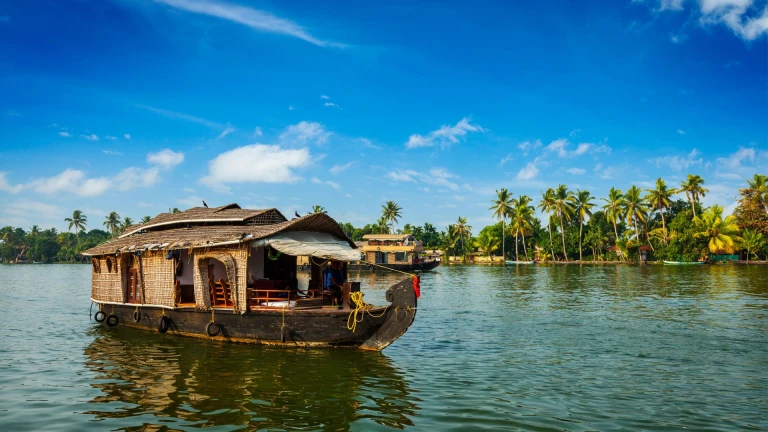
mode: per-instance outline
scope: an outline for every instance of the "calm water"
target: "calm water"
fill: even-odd
[[[214,426],[214,430],[382,430],[389,429],[448,430],[496,429],[509,430],[767,430],[768,422],[768,267],[553,267],[527,266],[500,268],[462,267],[442,268],[423,277],[419,312],[412,328],[392,346],[381,353],[335,350],[280,349],[209,342],[123,328],[107,329],[89,320],[90,266],[38,265],[0,267],[0,422],[3,430],[183,430]],[[398,279],[394,274],[362,277],[370,287],[366,299],[383,299],[384,287]]]

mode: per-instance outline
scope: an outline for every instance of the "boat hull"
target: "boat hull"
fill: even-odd
[[[702,265],[706,263],[704,262],[691,262],[671,261],[666,261],[666,260],[662,262],[666,265]]]
[[[507,264],[516,265],[530,265],[534,264],[534,261],[506,261]]]
[[[390,305],[358,312],[354,332],[348,328],[354,318],[353,310],[323,308],[302,310],[277,308],[271,309],[257,309],[241,314],[236,314],[231,310],[200,311],[190,308],[165,309],[149,306],[117,305],[103,304],[103,311],[108,315],[113,314],[118,317],[118,326],[129,326],[157,332],[159,322],[164,314],[169,320],[167,334],[212,339],[232,342],[277,345],[289,347],[350,347],[371,350],[381,350],[405,333],[414,320],[416,312],[416,297],[410,280],[405,280],[387,290],[387,300],[392,301]],[[213,318],[220,330],[214,337],[208,334],[206,328]],[[134,314],[138,310],[139,320],[134,321]]]

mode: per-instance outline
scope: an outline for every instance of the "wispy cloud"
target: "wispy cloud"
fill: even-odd
[[[684,135],[687,133],[684,130],[678,129],[677,132],[680,135]]]
[[[565,171],[567,172],[574,175],[582,175],[586,173],[586,170],[581,168],[570,168]]]
[[[253,136],[254,137],[260,137],[263,135],[263,131],[262,131],[261,127],[257,127],[254,129]]]
[[[165,117],[182,120],[199,124],[214,129],[226,129],[227,126],[222,124],[211,121],[185,113],[168,110],[140,104],[135,104],[135,106]]]
[[[108,135],[104,137],[106,138],[104,139],[111,140],[117,140],[117,137],[109,135]]]
[[[510,153],[508,155],[501,159],[499,163],[499,167],[500,167],[504,166],[507,162],[511,161],[513,157],[513,155],[514,154]]]
[[[339,190],[341,187],[339,183],[332,181],[323,181],[316,177],[311,177],[311,182],[315,184],[322,184],[330,186],[335,189]]]
[[[157,165],[166,168],[171,168],[182,163],[184,160],[184,153],[178,152],[173,151],[169,149],[165,149],[158,152],[152,153],[147,154],[147,162],[153,165]]]
[[[389,172],[388,177],[394,181],[403,182],[408,182],[421,183],[433,186],[442,187],[452,190],[457,190],[460,188],[453,180],[458,177],[443,168],[434,168],[425,173],[420,171],[410,170],[400,170]]]
[[[63,137],[69,137],[73,136],[68,132],[66,131],[63,131],[59,132],[59,135]]]
[[[348,169],[353,165],[355,164],[355,160],[348,163],[343,165],[341,165],[337,164],[330,168],[330,170],[329,170],[331,174],[337,174],[347,170]]]
[[[519,144],[518,143],[518,148],[522,151],[524,155],[527,155],[529,151],[534,150],[539,148],[543,145],[542,144],[540,140],[537,140],[533,141],[525,141]]]
[[[667,166],[672,169],[678,171],[686,170],[691,166],[696,165],[701,166],[704,160],[700,157],[700,152],[695,148],[683,158],[683,156],[673,155],[658,157],[650,160],[658,167],[662,167]]]
[[[361,144],[365,147],[370,148],[375,150],[379,150],[382,148],[381,147],[372,143],[369,139],[365,138],[359,138],[354,141]]]
[[[302,121],[297,124],[289,126],[280,136],[281,141],[291,144],[300,145],[313,144],[322,145],[326,143],[331,136],[331,132],[328,132],[321,123],[315,122]]]
[[[131,135],[126,133],[126,134],[123,135],[123,136],[126,140],[130,140],[131,139]]]
[[[529,163],[518,172],[516,176],[516,180],[531,180],[537,177],[540,171],[536,165],[536,160]]]
[[[118,156],[123,156],[123,153],[117,151],[105,149],[103,152],[104,154]]]
[[[0,171],[0,191],[8,192],[12,194],[18,193],[22,190],[24,186],[20,184],[16,185],[12,185],[7,181],[5,172]]]
[[[340,106],[332,102],[328,102],[324,103],[324,106],[329,107],[333,107],[337,108],[341,110],[344,110]]]
[[[303,27],[288,19],[278,17],[266,11],[220,1],[208,0],[155,0],[156,2],[189,12],[215,17],[247,26],[255,30],[271,33],[280,34],[297,38],[318,46],[342,48],[346,45],[319,39],[313,36]]]
[[[321,99],[330,100],[330,97],[326,95],[321,95],[320,97]]]
[[[225,128],[216,138],[218,141],[218,139],[222,139],[236,130],[231,124],[227,124]]]
[[[93,134],[88,134],[90,135],[79,135],[83,138],[90,141],[99,141],[99,137],[97,135]]]
[[[563,138],[552,141],[546,148],[546,150],[557,153],[560,158],[581,156],[589,151],[596,152],[611,153],[611,148],[605,144],[583,143],[578,144],[575,149],[569,150],[571,144],[566,138]]]
[[[660,0],[656,2],[633,1],[633,3],[643,3],[652,8],[656,14],[668,11],[678,13],[685,10],[686,5],[692,5],[688,10],[691,17],[697,18],[700,25],[704,26],[723,25],[732,31],[735,35],[744,40],[749,41],[755,40],[768,32],[768,6],[756,4],[755,0],[703,0],[686,2],[682,0]],[[681,33],[671,35],[670,40],[674,43],[682,43],[687,37]]]
[[[430,132],[425,136],[418,134],[411,135],[405,145],[409,149],[423,147],[439,146],[444,148],[457,143],[464,139],[469,132],[482,132],[486,131],[481,126],[471,123],[469,118],[465,117],[453,126],[445,125],[436,130]]]

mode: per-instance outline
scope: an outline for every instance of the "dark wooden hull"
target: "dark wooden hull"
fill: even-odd
[[[131,326],[158,332],[158,324],[163,314],[170,320],[167,334],[206,338],[234,342],[267,344],[284,346],[351,347],[370,350],[380,350],[388,346],[403,334],[413,322],[416,312],[416,298],[410,278],[393,286],[386,293],[386,299],[392,303],[388,306],[358,311],[355,331],[348,330],[348,325],[354,317],[353,310],[331,309],[257,309],[241,314],[235,314],[230,310],[215,309],[213,317],[220,328],[220,333],[212,337],[207,334],[206,327],[211,321],[211,311],[199,311],[192,308],[176,309],[162,309],[154,307],[139,307],[139,322],[133,320],[136,305],[103,305],[104,313],[118,316],[118,326]]]

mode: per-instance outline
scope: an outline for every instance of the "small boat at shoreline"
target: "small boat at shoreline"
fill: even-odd
[[[135,226],[120,236],[84,252],[92,261],[92,301],[100,307],[93,319],[110,327],[121,325],[178,335],[227,341],[294,347],[353,347],[368,350],[382,350],[406,332],[415,319],[419,286],[419,277],[410,277],[390,287],[386,293],[387,306],[373,306],[363,302],[359,282],[345,282],[341,305],[335,304],[334,296],[323,288],[324,268],[332,261],[348,263],[362,260],[362,255],[335,220],[322,212],[288,220],[277,209],[253,210],[232,204],[216,208],[198,207],[178,213],[162,213],[145,224]],[[311,256],[310,279],[307,289],[299,290],[296,273],[296,256]]]
[[[668,265],[702,265],[706,263],[703,261],[690,262],[682,261],[669,261],[665,260],[664,259],[663,264]]]
[[[532,260],[528,261],[521,261],[507,260],[506,262],[507,264],[516,265],[528,265],[535,264],[535,261]]]

